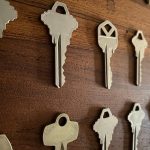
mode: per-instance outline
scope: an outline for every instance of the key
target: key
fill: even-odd
[[[43,135],[43,141],[45,146],[55,146],[55,150],[67,150],[67,147],[68,143],[75,141],[77,139],[79,131],[79,126],[77,122],[70,121],[69,116],[67,114],[63,113],[64,114],[61,114],[57,117],[56,122],[45,127]],[[64,120],[63,125],[61,122],[62,118]]]
[[[133,109],[129,115],[128,116],[128,120],[131,124],[132,131],[133,135],[132,148],[132,150],[137,150],[138,140],[138,136],[141,129],[142,122],[145,116],[145,114],[141,107],[139,103],[136,103],[133,108]]]
[[[93,130],[98,133],[100,141],[100,144],[102,144],[102,150],[108,150],[110,144],[112,140],[112,136],[115,128],[118,123],[118,119],[113,115],[112,114],[109,108],[105,109],[103,109],[103,110],[100,117],[96,122],[93,127]]]
[[[2,134],[1,136],[0,134],[0,150],[13,150],[11,144],[6,136],[7,135]]]
[[[8,22],[11,21],[12,21],[16,19],[17,17],[17,11],[13,8],[15,7],[11,6],[9,2],[5,0],[0,0],[0,38],[2,38],[3,34],[3,30],[7,29],[6,28],[6,24],[10,23]]]
[[[78,23],[75,18],[71,15],[70,14],[66,5],[66,4],[60,2],[56,2],[52,8],[52,10],[48,10],[48,11],[41,15],[41,20],[45,23],[43,24],[47,25],[50,30],[50,34],[52,37],[52,43],[55,44],[55,83],[58,88],[62,87],[64,85],[65,81],[64,71],[63,67],[65,63],[66,58],[65,54],[67,50],[67,46],[70,44],[70,40],[72,35],[72,32],[78,28]],[[57,8],[60,7],[64,8],[65,12],[65,14],[61,14],[57,12]]]
[[[99,25],[98,30],[98,43],[100,47],[105,55],[105,84],[106,88],[110,89],[112,84],[112,73],[110,63],[110,59],[112,56],[112,55],[115,51],[118,45],[118,33],[116,28],[111,22],[107,20],[108,21],[106,21]]]
[[[144,54],[145,50],[148,46],[148,44],[144,36],[142,31],[138,31],[136,35],[132,38],[132,42],[135,48],[135,50],[137,62],[136,67],[137,65],[136,69],[137,67],[136,72],[136,84],[137,86],[141,86],[142,76],[142,61],[144,58]]]

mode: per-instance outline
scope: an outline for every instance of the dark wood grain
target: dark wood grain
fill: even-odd
[[[128,114],[132,108],[134,102],[139,102],[145,111],[146,116],[142,126],[141,133],[139,137],[139,150],[150,150],[150,120],[149,122],[150,113],[150,48],[147,49],[143,63],[143,79],[141,87],[135,87],[135,63],[134,48],[130,42],[132,37],[138,29],[143,30],[147,40],[150,44],[150,6],[146,5],[144,0],[61,0],[67,4],[72,15],[76,17],[79,23],[79,29],[72,34],[71,45],[68,47],[66,63],[64,67],[65,69],[66,82],[63,88],[57,89],[54,85],[54,46],[51,41],[47,28],[40,20],[40,15],[45,11],[51,8],[55,0],[11,0],[11,4],[16,8],[19,14],[19,18],[15,21],[7,25],[7,29],[4,33],[4,37],[0,41],[0,133],[5,133],[9,138],[13,146],[14,150],[47,150],[52,148],[43,146],[42,139],[43,128],[48,124],[54,122],[57,115],[62,112],[68,113],[71,119],[79,122],[80,127],[80,131],[78,140],[68,145],[68,150],[99,150],[100,146],[97,134],[93,132],[92,128],[93,124],[99,116],[103,107],[109,107],[112,111],[119,119],[119,123],[115,131],[111,145],[109,150],[131,150],[132,136],[130,126],[126,119]],[[111,90],[104,89],[104,61],[103,54],[97,43],[97,26],[106,19],[111,20],[118,29],[119,35],[119,46],[111,60],[111,64],[113,72],[113,85]]]

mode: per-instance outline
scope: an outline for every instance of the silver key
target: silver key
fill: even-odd
[[[93,130],[98,133],[100,140],[100,144],[102,144],[102,150],[108,150],[110,144],[112,140],[112,136],[115,128],[118,123],[118,119],[113,115],[112,114],[109,108],[105,109],[103,109],[103,110],[100,117],[96,122],[93,127]],[[110,115],[105,118],[105,115],[107,114]]]
[[[136,69],[137,67],[136,72],[136,85],[139,86],[141,85],[142,77],[142,61],[144,58],[144,54],[145,50],[148,46],[148,44],[144,36],[142,31],[138,31],[136,35],[133,37],[132,42],[135,48],[135,51],[137,60],[137,64],[135,65],[137,65]]]
[[[43,135],[43,141],[45,146],[55,146],[55,150],[67,150],[67,147],[68,143],[72,142],[77,139],[79,132],[79,126],[77,122],[70,121],[69,117],[68,115],[63,113],[64,114],[59,115],[56,120],[56,122],[45,127]],[[66,121],[67,122],[62,122],[65,124],[61,124],[61,119],[65,119]]]
[[[133,109],[129,115],[128,118],[128,120],[131,124],[132,131],[133,135],[132,148],[132,150],[137,150],[138,140],[138,136],[141,128],[142,122],[145,116],[145,114],[141,107],[139,103],[136,103],[133,108]]]
[[[65,62],[66,57],[65,54],[67,50],[67,46],[70,44],[70,40],[72,35],[72,32],[78,28],[78,23],[75,18],[71,15],[70,14],[67,8],[66,4],[60,2],[56,2],[52,8],[52,10],[48,10],[48,11],[41,15],[41,20],[45,23],[43,24],[47,25],[50,30],[50,34],[52,37],[52,43],[55,44],[55,83],[58,88],[62,87],[64,85],[65,81],[64,71],[63,66]],[[63,14],[57,13],[57,8],[59,7],[63,7],[65,11],[66,14]]]
[[[0,150],[13,150],[11,144],[6,136],[7,135],[2,134],[1,136],[0,134]]]
[[[112,55],[115,51],[118,45],[118,33],[116,28],[111,22],[107,20],[108,21],[106,21],[99,25],[98,30],[98,43],[103,52],[104,54],[105,52],[105,84],[106,88],[110,89],[112,84],[112,73],[110,63],[110,59],[112,56]]]
[[[17,11],[13,8],[15,7],[11,6],[9,2],[5,0],[0,0],[0,38],[2,38],[3,34],[3,30],[7,29],[6,28],[6,24],[10,23],[8,22],[11,21],[12,21],[17,18]]]

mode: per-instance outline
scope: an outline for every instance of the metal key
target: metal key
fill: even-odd
[[[11,144],[6,136],[7,135],[2,134],[1,136],[0,134],[0,150],[13,150]]]
[[[100,144],[102,144],[102,150],[108,150],[110,144],[112,140],[112,136],[115,128],[118,123],[118,119],[113,115],[112,114],[109,108],[105,109],[104,108],[101,114],[100,119],[97,120],[93,127],[93,130],[98,133],[100,141]],[[105,118],[105,115],[109,115],[107,116]]]
[[[111,22],[107,20],[108,21],[106,21],[99,25],[98,30],[98,43],[103,52],[104,54],[105,52],[105,84],[106,88],[110,89],[112,84],[112,73],[110,63],[110,59],[112,56],[112,55],[115,51],[118,45],[118,33],[116,28]]]
[[[45,127],[43,135],[43,141],[45,146],[55,146],[55,150],[67,150],[67,144],[77,139],[79,131],[79,126],[77,122],[70,121],[69,116],[66,114],[62,114],[58,116],[55,123],[52,124]],[[64,122],[64,124],[61,124],[61,119],[63,119],[67,122]]]
[[[145,50],[148,46],[148,44],[144,36],[142,31],[138,31],[136,35],[133,37],[132,42],[135,48],[135,51],[137,59],[137,64],[135,65],[137,65],[136,69],[137,67],[136,72],[136,85],[139,86],[141,85],[142,77],[142,61],[144,58],[144,54]]]
[[[6,28],[6,24],[10,23],[8,22],[11,21],[12,21],[17,18],[17,11],[13,8],[15,7],[11,6],[9,2],[5,0],[0,0],[0,38],[2,38],[3,34],[3,30],[7,29]]]
[[[142,122],[145,116],[145,114],[141,107],[139,103],[136,103],[133,108],[133,109],[129,115],[128,118],[128,120],[131,124],[132,131],[133,135],[132,148],[132,150],[137,150],[138,140],[138,136],[141,128]]]
[[[78,28],[78,23],[75,18],[73,18],[72,14],[71,16],[67,8],[66,4],[60,2],[56,2],[52,8],[52,10],[48,10],[48,11],[41,15],[41,20],[43,21],[45,25],[47,25],[50,30],[50,34],[52,37],[52,43],[55,44],[55,83],[58,88],[62,87],[64,85],[65,81],[64,71],[63,66],[65,62],[66,57],[65,54],[67,50],[67,46],[70,44],[70,40],[72,35],[72,32]],[[64,8],[65,12],[65,14],[63,14],[57,13],[57,8],[60,7]]]

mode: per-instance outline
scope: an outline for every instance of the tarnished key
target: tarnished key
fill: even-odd
[[[115,51],[118,45],[118,33],[116,28],[111,22],[107,20],[108,21],[106,21],[99,25],[98,30],[98,43],[103,52],[104,54],[105,52],[105,84],[106,88],[110,89],[112,84],[112,73],[110,63],[110,59],[112,56],[112,55]]]
[[[136,72],[136,85],[139,86],[141,85],[142,77],[142,61],[144,57],[144,54],[145,50],[148,46],[148,44],[144,36],[142,31],[138,31],[136,35],[133,37],[132,42],[135,48],[135,51],[137,59],[137,64],[135,65],[137,65],[136,69],[137,67]]]
[[[139,103],[136,103],[133,108],[133,109],[129,115],[128,118],[128,120],[131,124],[132,131],[133,135],[132,148],[132,150],[137,150],[138,140],[138,136],[141,128],[142,122],[145,116],[145,114],[141,107]]]
[[[65,62],[66,57],[65,56],[65,52],[66,54],[67,47],[70,43],[71,35],[72,37],[72,32],[78,28],[78,23],[75,18],[71,15],[70,14],[67,8],[66,4],[60,2],[56,2],[52,8],[52,10],[48,10],[48,11],[41,15],[41,20],[43,21],[45,25],[47,25],[50,30],[50,34],[52,37],[52,43],[55,44],[55,83],[58,88],[62,87],[64,85],[65,81],[64,71],[63,66]],[[61,14],[57,12],[57,8],[60,7],[64,8],[65,12],[65,14]]]
[[[2,38],[3,34],[3,30],[7,29],[6,28],[6,24],[10,22],[8,21],[12,21],[17,18],[17,11],[13,8],[15,7],[11,6],[9,2],[5,0],[0,0],[0,38]]]
[[[112,136],[115,128],[118,123],[118,119],[113,115],[112,114],[109,108],[105,109],[103,109],[103,110],[100,117],[96,122],[93,127],[93,130],[98,133],[100,140],[100,144],[102,144],[102,150],[108,150],[110,144],[112,140]],[[106,114],[106,118],[105,116]]]
[[[0,150],[13,150],[11,144],[6,136],[7,135],[2,134],[1,136],[0,134]]]
[[[79,126],[77,122],[70,121],[69,116],[66,114],[62,114],[58,116],[55,123],[49,125],[45,127],[43,135],[43,141],[45,146],[55,146],[55,150],[67,150],[67,144],[71,142],[72,142],[77,139],[79,131]],[[63,124],[61,123],[61,119],[65,119],[64,120]]]

